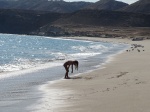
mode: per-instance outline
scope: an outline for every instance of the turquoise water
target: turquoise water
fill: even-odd
[[[112,55],[117,53],[125,49],[128,45],[121,44],[117,44],[101,42],[84,41],[67,39],[37,36],[21,35],[4,34],[0,34],[0,73],[0,112],[31,112],[26,109],[35,103],[41,98],[42,94],[37,88],[42,85],[49,81],[57,80],[63,78],[65,74],[65,70],[62,65],[65,61],[70,60],[79,60],[79,70],[74,72],[74,74],[83,73],[95,69],[107,61]]]
[[[85,58],[99,54],[100,54],[116,47],[118,46],[115,44],[104,43],[94,42],[81,41],[73,40],[66,40],[57,38],[43,37],[37,36],[17,35],[4,34],[0,34],[0,72],[5,72],[18,70],[30,68],[38,66],[42,64],[48,63],[52,61],[63,60],[76,59],[81,58]]]

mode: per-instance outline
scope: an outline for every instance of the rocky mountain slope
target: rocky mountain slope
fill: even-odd
[[[140,13],[145,13],[150,14],[150,0],[140,0],[136,2],[128,6],[127,6],[120,10],[121,11],[131,12]]]
[[[76,11],[81,9],[93,3],[87,2],[70,2],[60,1],[56,1],[40,0],[25,0],[13,1],[9,1],[1,0],[0,3],[0,9],[15,9],[30,10],[45,11],[55,12],[64,13],[68,13]]]
[[[146,27],[150,26],[150,15],[143,14],[139,14],[126,12],[115,11],[97,10],[81,10],[76,12],[75,12],[66,17],[62,18],[59,19],[54,22],[53,23],[53,24],[64,25],[82,25],[99,26],[118,26],[131,27],[129,26],[136,27]]]
[[[59,18],[61,18],[62,14],[58,13],[43,12],[20,10],[5,9],[1,9],[0,12],[0,33],[4,33],[19,34],[28,34],[32,32],[33,31],[34,31],[47,24],[49,24],[55,21]]]
[[[92,9],[105,10],[117,10],[122,8],[126,6],[128,6],[128,4],[114,0],[101,0],[93,4],[91,4],[91,5],[86,7],[86,9]]]
[[[76,35],[76,34],[83,35],[87,35],[87,32],[83,33],[85,34],[80,33],[76,33],[76,31],[81,32],[77,29],[81,28],[85,29],[105,27],[150,27],[150,13],[149,15],[150,9],[150,5],[149,7],[150,1],[148,0],[140,0],[137,2],[130,5],[120,2],[113,0],[101,0],[95,3],[83,2],[72,2],[56,1],[54,2],[46,0],[21,0],[17,1],[9,0],[0,0],[0,33],[24,34],[47,35],[53,36]],[[91,31],[91,33],[93,32],[95,31]]]
[[[82,10],[71,13],[66,14],[60,13],[56,13],[37,11],[15,10],[9,9],[10,10],[2,9],[0,11],[0,33],[25,34],[47,35],[63,35],[68,33],[69,28],[80,27],[85,27],[83,28],[90,27],[101,27],[105,26],[114,27],[150,27],[150,15],[144,14],[140,14],[125,12],[114,11],[94,10]]]
[[[71,13],[79,10],[86,9],[106,10],[116,10],[128,12],[143,13],[145,13],[150,14],[150,0],[140,0],[134,3],[129,5],[123,2],[122,2],[115,0],[99,0],[99,1],[94,3],[88,2],[66,2],[62,0],[51,0],[53,1],[47,0],[0,0],[0,9],[14,9],[29,10],[46,11],[62,13]]]

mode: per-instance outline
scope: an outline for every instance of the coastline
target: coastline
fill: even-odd
[[[43,96],[43,91],[38,90],[41,85],[43,85],[49,81],[56,80],[61,78],[64,77],[65,70],[62,66],[65,60],[56,61],[58,60],[54,61],[54,63],[50,61],[50,63],[45,64],[44,62],[42,66],[32,67],[29,69],[22,69],[19,71],[7,72],[2,72],[0,75],[1,75],[0,80],[1,78],[0,84],[1,82],[1,93],[0,97],[1,99],[0,106],[2,111],[18,111],[22,110],[23,112],[27,110],[28,112],[33,111],[37,109],[32,108],[32,105],[37,104],[42,98],[40,97],[44,98],[46,91]],[[112,44],[113,43],[103,42],[98,42],[83,40],[79,40],[68,39],[69,41],[72,40],[73,43],[80,42],[79,46],[81,45],[82,47],[82,41],[86,44],[91,43],[88,45],[92,46],[86,48],[91,48],[92,50],[96,49],[96,51],[96,55],[94,55],[94,51],[92,52],[90,56],[94,57],[93,58],[86,56],[81,57],[81,59],[77,57],[76,59],[80,62],[80,66],[79,71],[74,71],[74,73],[70,75],[76,78],[78,78],[78,74],[91,72],[93,69],[97,69],[100,65],[105,63],[106,59],[110,56],[118,52],[126,47],[126,45]],[[39,106],[34,106],[37,107],[41,107],[41,105],[46,103],[41,102]],[[110,46],[110,51],[109,48],[107,53],[107,47],[102,47],[104,46]],[[54,91],[51,93],[55,92],[55,94],[51,94],[50,96],[52,96],[58,93]],[[57,100],[50,100],[46,102],[48,103],[49,101],[54,102]],[[55,40],[59,39],[59,40],[62,38],[55,38]],[[101,50],[103,52],[105,53],[101,53]],[[6,100],[8,101],[6,103],[5,99]],[[55,65],[56,63],[56,67],[54,67]],[[56,82],[58,81],[54,81],[52,82]],[[43,111],[42,107],[41,111]],[[45,109],[44,112],[46,112],[46,110]],[[98,53],[97,52],[99,52],[100,50],[100,53]],[[46,98],[45,100],[42,101],[46,101]],[[60,103],[60,100],[59,102],[56,103]],[[61,39],[63,40],[65,40],[65,39]],[[61,92],[60,90],[59,93]],[[55,106],[54,104],[53,107]]]
[[[143,51],[139,52],[135,50],[131,52],[124,52],[120,54],[115,56],[111,62],[103,65],[103,69],[97,69],[93,71],[75,76],[72,77],[72,79],[68,80],[63,79],[59,81],[53,82],[55,83],[50,82],[39,89],[45,92],[43,96],[42,102],[45,102],[45,106],[41,104],[39,108],[49,111],[58,112],[89,112],[93,111],[96,112],[100,111],[107,112],[127,112],[125,111],[132,112],[142,112],[150,109],[149,105],[150,101],[148,100],[149,94],[150,89],[149,88],[150,83],[148,82],[150,78],[149,75],[150,70],[149,69],[149,61],[150,49],[149,40],[137,41],[133,41],[126,39],[117,39],[91,38],[87,37],[83,38],[83,37],[76,38],[72,37],[75,39],[83,39],[88,40],[108,42],[132,44],[139,44],[144,46]]]

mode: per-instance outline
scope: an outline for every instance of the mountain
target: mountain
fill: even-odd
[[[121,2],[114,0],[101,0],[97,2],[93,3],[89,2],[66,2],[62,0],[0,0],[0,9],[14,9],[29,10],[46,11],[62,13],[71,13],[80,10],[85,9],[89,9],[106,10],[115,10],[129,12],[142,13],[146,13],[150,14],[150,0],[140,0],[130,5],[127,4],[123,2]]]
[[[131,27],[129,26],[136,27],[149,27],[150,25],[150,15],[143,14],[139,14],[126,12],[113,11],[101,10],[81,10],[73,13],[66,17],[58,19],[58,20],[53,22],[56,24],[61,25],[79,25],[100,26],[118,26]]]
[[[51,23],[55,21],[59,18],[61,18],[62,14],[58,13],[43,12],[37,11],[39,12],[35,11],[19,10],[5,9],[1,9],[0,12],[0,32],[2,33],[19,34],[28,34],[33,31],[37,30],[41,27],[49,23]]]
[[[43,11],[30,11],[24,10],[4,9],[0,9],[0,33],[22,34],[29,34],[42,35],[57,36],[70,35],[70,31],[69,33],[70,28],[72,29],[81,27],[84,28],[101,27],[105,26],[110,27],[150,27],[150,15],[148,14],[133,13],[127,12],[112,11],[104,10],[82,10],[71,13],[55,13]]]
[[[30,10],[45,11],[55,12],[64,13],[68,13],[76,11],[86,7],[91,4],[93,3],[87,2],[70,2],[60,1],[62,0],[58,1],[54,1],[42,0],[19,0],[17,1],[0,1],[0,9],[15,9]]]
[[[86,9],[92,9],[105,10],[117,10],[122,8],[126,6],[128,6],[128,4],[114,0],[101,0],[93,4],[91,4],[91,5],[86,7]]]
[[[146,13],[150,14],[150,0],[140,0],[136,2],[128,6],[127,6],[120,10],[121,11],[131,12],[140,13]]]
[[[139,14],[127,12],[112,11],[100,10],[81,10],[70,14],[68,14],[60,18],[59,18],[55,21],[54,21],[50,24],[45,25],[43,26],[38,30],[37,30],[35,34],[40,34],[56,36],[69,35],[84,35],[84,36],[88,34],[88,32],[81,32],[77,30],[80,28],[84,29],[96,27],[101,27],[128,27],[126,28],[133,27],[150,27],[150,15],[144,14]],[[76,32],[75,34],[73,33]]]

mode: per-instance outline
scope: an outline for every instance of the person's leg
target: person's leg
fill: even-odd
[[[68,72],[66,72],[65,79],[69,79],[71,77],[68,76]]]
[[[68,73],[66,71],[65,78],[66,79],[67,79],[67,75]]]
[[[65,80],[66,79],[70,78],[68,76],[69,68],[67,67],[65,67],[66,72],[65,76]]]
[[[72,69],[72,72],[70,73],[73,73],[73,64],[71,65]]]

